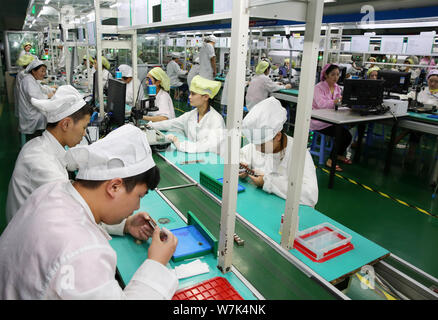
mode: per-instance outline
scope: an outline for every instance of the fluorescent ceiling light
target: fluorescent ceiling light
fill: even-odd
[[[324,3],[332,3],[336,2],[336,0],[324,0]]]

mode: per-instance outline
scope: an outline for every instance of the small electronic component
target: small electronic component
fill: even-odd
[[[236,234],[234,234],[234,240],[238,246],[243,246],[244,244],[244,240],[243,240]]]
[[[157,224],[154,219],[153,220],[151,216],[149,221],[148,219],[148,222],[154,231],[157,226]],[[165,241],[167,240],[167,236],[166,232],[165,232],[162,230],[160,230],[160,237],[161,241]]]
[[[248,167],[241,164],[239,166],[239,174],[247,172],[246,173],[249,175],[257,177],[259,176],[255,173],[255,171],[249,168]]]

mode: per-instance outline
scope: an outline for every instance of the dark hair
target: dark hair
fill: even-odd
[[[326,69],[325,74],[326,75],[327,75],[333,71],[333,70],[338,69],[339,71],[339,66],[335,65],[336,64],[332,64]]]
[[[160,181],[160,172],[158,167],[156,165],[150,169],[142,173],[135,176],[126,178],[122,178],[123,182],[128,193],[129,193],[134,189],[136,185],[141,184],[146,184],[149,190],[154,190],[158,185]],[[106,180],[99,181],[85,180],[77,179],[76,181],[80,183],[82,187],[89,189],[96,189],[103,184]]]
[[[93,106],[87,103],[83,106],[83,107],[67,117],[73,118],[72,119],[74,123],[75,124],[82,119],[88,115],[90,115],[90,117],[93,113]],[[57,126],[59,122],[60,121],[53,123],[47,123],[47,128],[53,128]]]

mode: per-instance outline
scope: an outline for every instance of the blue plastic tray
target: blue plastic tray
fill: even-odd
[[[178,243],[175,251],[173,255],[172,260],[176,262],[186,259],[202,256],[211,252],[212,251],[212,247],[208,240],[200,233],[196,227],[192,225],[188,225],[188,226],[176,229],[170,230],[178,239]]]

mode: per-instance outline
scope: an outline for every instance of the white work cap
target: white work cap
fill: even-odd
[[[104,181],[116,178],[127,178],[135,176],[145,172],[154,167],[155,163],[152,157],[152,152],[145,133],[138,128],[130,124],[126,124],[109,133],[106,137],[90,145],[79,146],[69,149],[66,154],[67,170],[78,170],[76,178],[81,180]]]
[[[173,52],[169,55],[173,58],[180,58],[180,54],[177,52]]]
[[[206,36],[204,39],[205,42],[212,42],[216,43],[217,41],[217,37],[216,37],[213,35],[208,35],[210,36]]]
[[[75,88],[70,85],[65,85],[59,87],[56,92],[51,99],[39,99],[31,98],[31,103],[43,113],[46,117],[48,123],[55,123],[71,115],[83,107],[86,103],[79,92]]]
[[[122,77],[133,77],[133,69],[129,65],[123,64],[118,67],[118,68],[121,73],[122,73]]]
[[[242,125],[242,132],[251,144],[252,143],[258,145],[272,140],[278,132],[282,131],[283,126],[287,119],[287,113],[285,108],[281,105],[280,101],[273,97],[270,97],[256,104],[249,112],[243,120]]]
[[[25,72],[30,73],[31,71],[32,70],[44,64],[41,60],[37,59],[35,59],[26,67]]]

